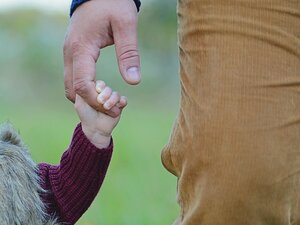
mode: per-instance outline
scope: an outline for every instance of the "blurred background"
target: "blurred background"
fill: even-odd
[[[111,87],[128,97],[129,104],[119,125],[114,132],[115,149],[112,161],[104,184],[96,200],[88,211],[77,224],[82,225],[163,225],[172,224],[179,211],[176,201],[176,179],[163,168],[160,158],[161,150],[167,142],[178,110],[179,98],[179,92],[176,26],[176,2],[171,0],[165,1],[143,1],[143,6],[139,16],[139,42],[142,65],[142,83],[137,86],[130,86],[124,83],[119,74],[113,46],[103,50],[97,69],[97,78],[105,80]],[[31,151],[35,161],[55,164],[59,163],[60,157],[69,144],[73,129],[78,122],[72,104],[64,98],[62,47],[65,33],[68,23],[69,5],[71,0],[0,0],[0,123],[9,120],[17,127]]]

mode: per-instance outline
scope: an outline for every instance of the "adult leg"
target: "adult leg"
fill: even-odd
[[[182,213],[175,224],[181,225],[269,225],[300,224],[299,212],[300,180],[300,2],[296,0],[270,0],[264,1],[252,0],[179,0],[178,5],[181,90],[181,105],[179,115],[169,143],[163,151],[162,156],[163,163],[168,170],[178,177],[178,200]]]

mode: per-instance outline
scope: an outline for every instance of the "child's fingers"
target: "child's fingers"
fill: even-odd
[[[127,104],[127,98],[124,96],[120,96],[117,92],[113,92],[111,88],[106,86],[105,82],[101,80],[97,80],[99,81],[96,81],[96,90],[99,94],[97,98],[97,102],[101,104],[103,104],[104,109],[109,110],[110,110],[115,106],[120,109],[123,109]]]
[[[105,87],[103,91],[97,96],[97,99],[98,103],[102,104],[106,104],[104,103],[109,99],[112,94],[112,89],[109,87]]]
[[[114,106],[120,101],[120,96],[117,92],[113,92],[110,97],[105,103],[103,106],[106,110],[109,110]]]
[[[125,96],[121,96],[120,99],[120,101],[115,105],[119,108],[122,109],[127,106],[128,102],[126,97]]]
[[[96,81],[96,90],[99,94],[105,89],[106,85],[104,81],[100,80]]]

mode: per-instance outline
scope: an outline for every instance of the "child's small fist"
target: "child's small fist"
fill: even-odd
[[[127,100],[125,96],[120,96],[118,92],[112,91],[112,89],[105,84],[104,81],[99,80],[99,81],[96,82],[96,90],[98,94],[97,101],[99,103],[103,105],[104,109],[109,110],[113,107],[115,106],[121,109],[123,109],[127,104]]]
[[[108,115],[101,112],[97,111],[87,104],[81,97],[77,95],[76,97],[75,106],[76,111],[81,121],[83,131],[87,137],[93,144],[99,148],[104,148],[108,146],[110,141],[112,131],[117,124],[121,116],[114,118]],[[118,107],[121,111],[127,104],[127,99],[125,96],[121,96],[116,92],[115,92],[102,81],[97,81],[96,84],[95,89],[98,93],[97,100],[98,103],[103,105],[103,106],[107,111],[114,107]]]

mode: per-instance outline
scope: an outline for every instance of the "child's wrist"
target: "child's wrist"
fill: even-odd
[[[83,125],[82,124],[82,129],[85,135],[90,142],[95,146],[100,149],[106,148],[110,145],[111,139],[111,134],[106,133],[99,130],[95,130],[88,128]]]

